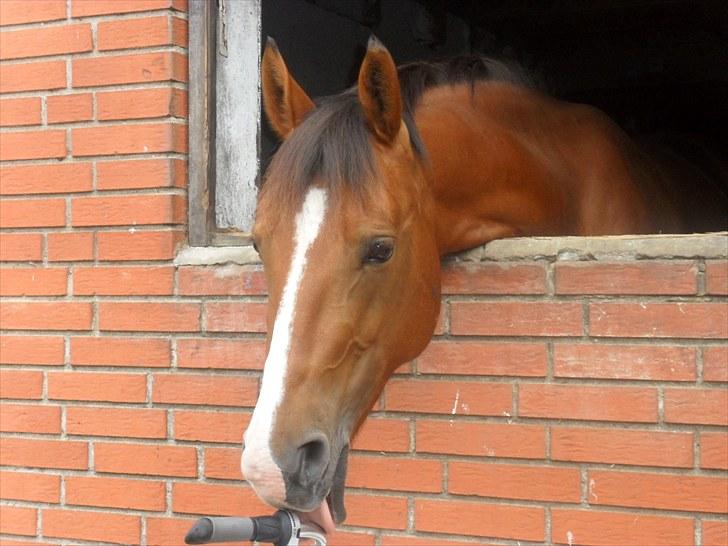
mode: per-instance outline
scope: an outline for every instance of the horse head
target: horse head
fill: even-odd
[[[397,73],[392,57],[379,41],[371,39],[354,88],[315,104],[291,76],[276,45],[269,39],[262,61],[263,104],[271,126],[283,141],[271,162],[260,191],[253,236],[265,269],[269,292],[267,353],[259,398],[243,442],[242,471],[260,497],[273,506],[305,512],[319,511],[339,522],[344,519],[343,493],[348,445],[394,370],[423,351],[430,338],[438,317],[440,297],[440,258],[433,226],[434,208],[427,181],[427,161],[414,125],[403,110]]]

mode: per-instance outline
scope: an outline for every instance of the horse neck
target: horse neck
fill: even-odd
[[[435,203],[435,228],[441,254],[454,252],[482,244],[495,238],[536,233],[557,233],[568,228],[567,201],[546,159],[524,129],[508,123],[505,108],[513,108],[504,94],[505,85],[489,84],[496,93],[488,93],[491,89],[478,89],[476,94],[466,85],[437,88],[425,93],[415,114],[415,120],[428,152],[430,167],[429,180]],[[498,119],[491,115],[492,110],[500,112]]]
[[[593,156],[580,157],[584,137],[566,126],[575,106],[561,103],[530,90],[499,82],[485,82],[472,88],[468,85],[446,86],[432,89],[424,94],[415,113],[415,120],[428,152],[430,162],[429,181],[436,207],[435,224],[439,248],[442,254],[455,252],[476,246],[497,238],[521,235],[585,235],[606,232],[645,231],[634,219],[643,217],[642,207],[631,186],[611,197],[618,217],[609,219],[610,225],[599,226],[597,204],[584,205],[591,200],[588,193],[610,185],[593,173]],[[608,172],[618,167],[616,161],[600,170]],[[631,185],[629,174],[621,178]]]

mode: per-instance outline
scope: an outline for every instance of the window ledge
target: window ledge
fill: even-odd
[[[260,260],[257,252],[250,246],[236,246],[214,247],[188,246],[180,249],[174,260],[174,266],[205,265],[239,264],[240,265],[259,264]]]
[[[662,258],[728,258],[728,231],[704,234],[638,235],[583,237],[570,236],[564,237],[532,237],[501,239],[451,257],[450,260],[461,261],[531,260],[538,259],[563,260],[577,261],[582,260],[632,260]]]

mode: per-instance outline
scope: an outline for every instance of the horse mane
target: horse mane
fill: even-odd
[[[505,82],[524,87],[534,87],[533,83],[521,66],[514,63],[509,63],[493,58],[475,54],[458,56],[434,62],[420,61],[405,64],[398,67],[398,72],[404,109],[412,114],[425,91],[435,87],[465,83],[470,85],[474,93],[474,87],[477,82],[488,81]]]
[[[357,86],[355,85],[342,93],[317,99],[316,107],[280,146],[272,158],[263,181],[277,171],[285,173],[285,192],[298,200],[315,179],[322,179],[334,189],[345,186],[361,190],[376,172],[370,134],[357,95]],[[409,63],[398,67],[403,108],[403,118],[408,130],[412,147],[418,157],[426,161],[426,150],[413,120],[413,115],[420,98],[430,88],[468,83],[474,91],[476,83],[484,81],[503,81],[530,88],[531,84],[524,71],[515,65],[511,66],[499,60],[478,55],[463,55],[441,61]]]

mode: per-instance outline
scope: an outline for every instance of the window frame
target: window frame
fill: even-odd
[[[226,42],[220,42],[221,33],[224,41],[224,30],[220,32],[220,25],[225,25],[225,7],[230,0],[190,0],[189,7],[188,91],[189,95],[188,206],[188,245],[193,246],[245,246],[253,244],[250,233],[233,228],[218,227],[216,217],[216,197],[218,184],[226,182],[217,178],[217,119],[218,94],[217,90],[218,68],[218,50],[228,47]],[[255,99],[258,103],[255,136],[256,141],[255,154],[259,160],[241,175],[257,181],[259,176],[260,116],[259,83],[255,81]],[[260,43],[260,0],[246,0],[250,5],[257,8],[257,51],[251,52],[258,60]],[[255,194],[245,197],[255,199]]]

